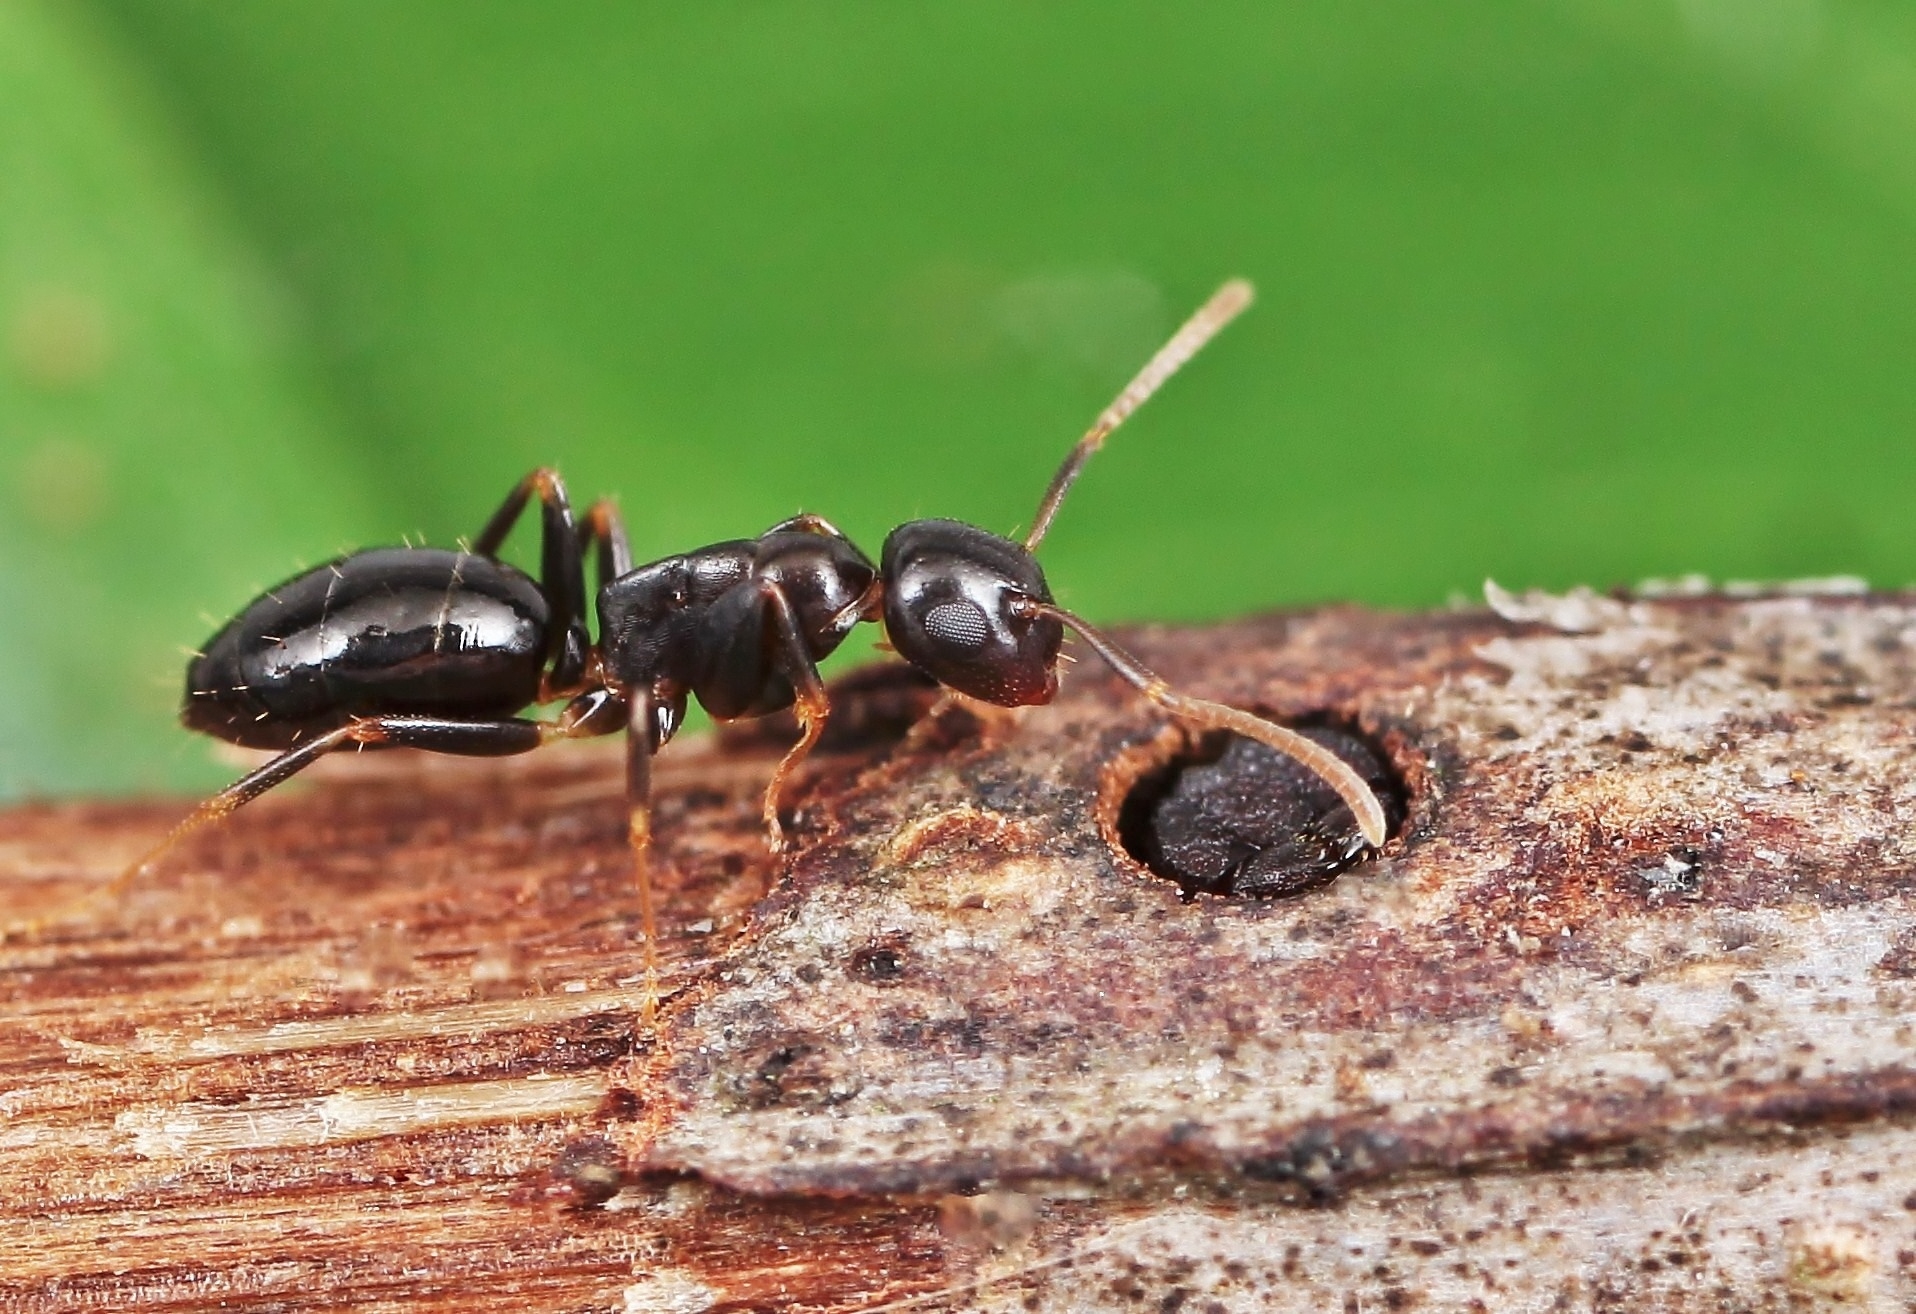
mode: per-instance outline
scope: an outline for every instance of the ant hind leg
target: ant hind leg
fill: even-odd
[[[114,897],[151,872],[176,847],[195,832],[223,820],[334,751],[371,746],[411,747],[445,754],[482,757],[514,755],[530,751],[553,739],[605,732],[597,723],[588,726],[575,716],[571,722],[544,723],[521,719],[470,721],[415,715],[393,715],[355,719],[282,753],[198,805],[159,842],[104,886],[45,918],[7,928],[8,935],[36,932],[72,911],[92,907]]]
[[[33,921],[8,927],[7,936],[36,934],[48,926],[116,898],[158,866],[165,857],[190,835],[231,815],[241,807],[279,785],[325,755],[353,741],[354,723],[318,736],[279,755],[200,804],[170,830],[160,842],[150,848],[106,884]]]

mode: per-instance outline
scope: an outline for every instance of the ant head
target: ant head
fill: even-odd
[[[1024,547],[974,526],[949,520],[922,520],[904,524],[889,534],[882,551],[881,574],[885,582],[884,625],[893,648],[906,660],[952,689],[1002,706],[1048,703],[1057,690],[1056,664],[1064,626],[1052,616],[1029,613],[1025,604],[1052,600],[1038,561]]]

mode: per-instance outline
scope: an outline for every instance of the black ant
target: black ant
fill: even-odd
[[[347,554],[263,594],[218,632],[189,666],[183,721],[189,728],[280,755],[200,805],[116,884],[133,880],[189,832],[228,815],[334,750],[403,747],[464,756],[512,756],[557,740],[626,733],[629,822],[646,948],[649,1016],[655,1001],[655,928],[649,877],[651,758],[677,731],[691,696],[720,721],[795,708],[802,734],[774,771],[762,807],[775,850],[784,844],[778,809],[784,783],[817,741],[831,710],[818,666],[860,621],[881,622],[896,653],[951,691],[1005,707],[1048,703],[1056,694],[1059,651],[1066,626],[1156,706],[1194,724],[1236,732],[1296,758],[1338,792],[1371,847],[1385,842],[1385,815],[1362,778],[1334,754],[1295,732],[1240,710],[1176,692],[1099,631],[1057,605],[1033,554],[1087,460],[1122,422],[1253,298],[1247,282],[1224,285],[1164,346],[1101,415],[1056,471],[1023,544],[956,520],[917,520],[891,531],[877,567],[827,520],[801,514],[752,539],[725,542],[635,568],[617,509],[601,499],[576,523],[560,478],[545,468],[523,478],[467,549],[381,548]],[[535,495],[542,510],[542,559],[538,582],[495,555]],[[598,643],[586,628],[585,560],[596,553]],[[526,719],[517,712],[556,699],[566,703],[553,720]]]

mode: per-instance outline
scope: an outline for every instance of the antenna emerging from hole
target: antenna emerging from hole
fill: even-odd
[[[1149,701],[1178,718],[1207,728],[1226,730],[1256,741],[1293,759],[1321,779],[1349,808],[1361,836],[1374,849],[1381,849],[1388,837],[1388,818],[1370,785],[1347,763],[1320,744],[1288,728],[1234,707],[1178,692],[1103,633],[1061,607],[1034,599],[1021,599],[1013,604],[1024,615],[1049,617],[1070,628],[1118,674]]]

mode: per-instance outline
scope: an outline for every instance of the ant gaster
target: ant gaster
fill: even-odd
[[[263,594],[218,632],[190,665],[182,720],[190,728],[280,755],[202,804],[115,885],[135,878],[191,830],[224,817],[334,750],[401,746],[463,756],[512,756],[556,740],[626,732],[629,823],[645,939],[648,1014],[656,1003],[655,931],[649,875],[651,758],[677,731],[691,697],[721,721],[795,708],[802,734],[774,771],[762,807],[775,849],[783,844],[778,811],[784,783],[817,741],[831,709],[817,666],[860,621],[879,621],[896,653],[952,691],[1005,707],[1048,703],[1056,694],[1059,651],[1067,627],[1151,702],[1183,720],[1248,736],[1298,760],[1336,790],[1373,848],[1385,842],[1385,815],[1361,776],[1317,743],[1253,714],[1176,692],[1103,634],[1056,604],[1034,555],[1072,483],[1109,434],[1252,299],[1250,285],[1238,280],[1224,285],[1164,346],[1100,416],[1054,475],[1023,543],[953,520],[915,520],[891,531],[877,567],[827,520],[801,514],[752,539],[724,542],[634,568],[623,525],[611,501],[597,501],[576,524],[560,477],[537,469],[519,483],[468,549],[384,548],[350,553]],[[537,582],[496,554],[534,496],[542,512],[542,564]],[[585,619],[585,560],[596,556],[598,643],[592,644]],[[558,699],[565,705],[551,721],[522,718],[522,709]]]

